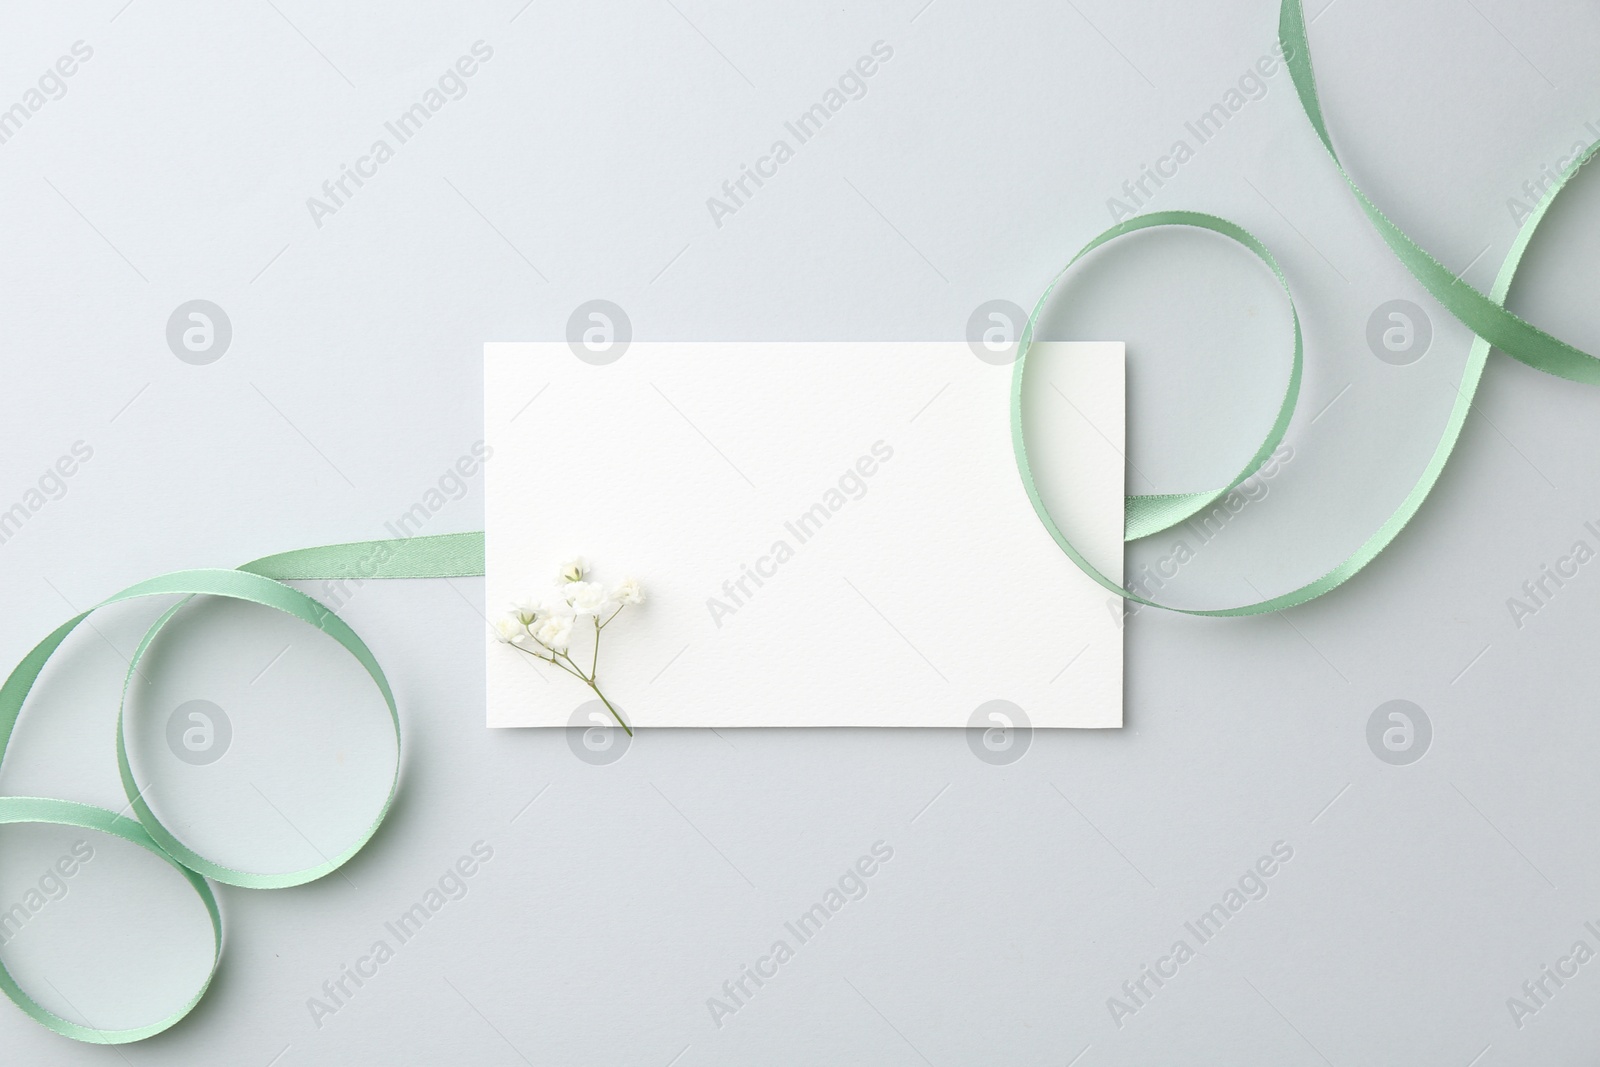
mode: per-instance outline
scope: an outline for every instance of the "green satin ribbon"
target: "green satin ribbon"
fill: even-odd
[[[1399,506],[1349,557],[1315,580],[1283,594],[1241,606],[1212,609],[1181,608],[1150,600],[1122,587],[1090,563],[1058,527],[1037,490],[1024,436],[1022,398],[1036,322],[1060,280],[1083,256],[1116,238],[1141,229],[1181,225],[1212,231],[1240,243],[1263,260],[1285,291],[1294,321],[1294,351],[1288,390],[1267,438],[1240,474],[1222,489],[1200,493],[1129,496],[1126,500],[1125,540],[1134,540],[1163,531],[1211,506],[1262,465],[1285,433],[1298,396],[1303,348],[1299,318],[1284,275],[1266,248],[1244,229],[1225,220],[1189,211],[1158,212],[1127,220],[1097,236],[1068,263],[1041,296],[1023,330],[1014,366],[1011,411],[1013,445],[1022,481],[1037,515],[1054,541],[1089,576],[1116,595],[1139,604],[1203,616],[1245,616],[1286,609],[1326,594],[1351,578],[1381,553],[1416,514],[1441,474],[1456,445],[1491,350],[1496,348],[1538,370],[1580,382],[1600,385],[1600,360],[1524,321],[1503,306],[1527,248],[1552,205],[1574,175],[1600,151],[1599,141],[1564,169],[1522,225],[1488,295],[1463,282],[1392,223],[1354,182],[1335,152],[1317,94],[1301,0],[1282,0],[1279,33],[1288,69],[1305,112],[1334,165],[1381,236],[1404,265],[1439,302],[1475,334],[1456,399],[1437,446],[1417,480]]]
[[[4,757],[26,698],[51,656],[67,637],[97,609],[142,597],[176,595],[182,597],[147,630],[129,664],[116,723],[116,755],[121,778],[135,819],[73,801],[30,797],[0,797],[0,824],[37,823],[70,826],[110,834],[148,850],[172,866],[196,892],[210,917],[215,949],[206,978],[185,1004],[158,1021],[134,1028],[111,1030],[82,1025],[49,1011],[23,990],[0,959],[0,987],[26,1014],[58,1034],[93,1044],[120,1044],[140,1040],[166,1030],[186,1016],[204,996],[221,960],[222,924],[218,901],[206,879],[245,888],[266,889],[301,885],[332,872],[356,854],[376,832],[391,807],[397,791],[401,734],[398,713],[390,684],[366,644],[341,618],[318,602],[279,580],[355,576],[377,578],[481,575],[485,569],[482,532],[380,542],[362,542],[309,549],[267,557],[235,570],[211,569],[181,571],[137,583],[66,621],[33,648],[0,686],[0,762]],[[217,863],[189,848],[157,819],[136,785],[126,750],[124,720],[127,697],[140,662],[161,630],[194,596],[221,596],[265,606],[296,617],[332,637],[362,665],[377,687],[386,705],[394,733],[395,771],[379,812],[353,843],[311,867],[284,873],[248,872]]]
[[[354,542],[296,550],[261,558],[243,565],[238,569],[280,581],[293,580],[391,578],[424,578],[482,576],[485,571],[484,532],[477,532],[412,537],[408,539]]]

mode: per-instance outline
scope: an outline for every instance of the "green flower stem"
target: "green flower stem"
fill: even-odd
[[[549,654],[542,654],[515,644],[510,646],[535,658],[556,666],[584,682],[613,715],[617,722],[631,738],[635,734],[599,687],[597,680],[598,635],[600,624],[596,621],[596,647],[590,674],[585,674],[575,663],[568,652],[558,652],[541,644]]]
[[[625,731],[629,737],[633,737],[633,731],[622,719],[616,708],[612,705],[597,685],[591,680],[590,685],[595,694],[614,716],[619,724]]]

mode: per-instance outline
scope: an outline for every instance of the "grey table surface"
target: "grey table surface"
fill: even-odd
[[[611,300],[643,339],[959,339],[987,300],[1030,305],[1054,271],[1125,203],[1213,212],[1252,228],[1282,260],[1307,329],[1307,370],[1289,458],[1214,538],[1179,529],[1129,550],[1130,574],[1190,549],[1163,593],[1186,606],[1237,603],[1311,579],[1348,554],[1397,504],[1439,438],[1470,339],[1396,264],[1317,145],[1273,51],[1273,0],[715,4],[699,1],[177,5],[167,0],[98,0],[0,11],[0,265],[6,382],[0,659],[9,665],[73,610],[155,573],[372,536],[421,501],[432,533],[481,528],[483,479],[449,474],[481,437],[481,344],[557,337],[586,301]],[[1334,595],[1280,615],[1220,621],[1145,610],[1127,620],[1126,729],[1034,734],[1019,758],[981,760],[960,731],[647,732],[609,763],[559,731],[487,732],[482,726],[482,583],[476,579],[305,588],[339,606],[390,672],[407,734],[399,801],[377,838],[340,873],[295,890],[220,890],[227,950],[209,996],[174,1030],[120,1050],[74,1044],[0,1008],[6,1063],[961,1064],[1581,1064],[1600,1054],[1600,885],[1597,675],[1600,393],[1494,356],[1451,466],[1419,517],[1386,555]],[[1467,282],[1486,287],[1511,241],[1528,184],[1600,134],[1599,7],[1585,0],[1311,0],[1316,63],[1340,150],[1371,195]],[[130,709],[132,761],[157,810],[203,851],[245,867],[303,866],[360,832],[388,776],[383,710],[350,661],[294,623],[240,607],[204,606],[155,651]],[[1197,489],[1228,477],[1268,423],[1284,378],[1288,313],[1270,278],[1239,249],[1200,233],[1133,237],[1085,264],[1047,315],[1048,335],[1129,341],[1131,487]],[[22,825],[1,832],[0,955],[42,1003],[93,1026],[136,1026],[180,1005],[207,972],[210,936],[195,898],[158,860],[109,839]],[[22,718],[0,790],[124,806],[111,739],[120,677],[153,607],[104,612],[65,648]],[[1577,345],[1600,349],[1593,291],[1600,185],[1581,176],[1532,252],[1512,306]],[[214,709],[193,762],[179,759],[190,700]],[[803,941],[787,927],[833,891],[844,903]],[[787,127],[833,91],[838,107],[803,143]],[[429,919],[402,939],[390,926],[420,902]]]

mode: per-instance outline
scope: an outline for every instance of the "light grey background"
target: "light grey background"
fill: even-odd
[[[220,891],[228,946],[210,996],[167,1035],[118,1051],[72,1044],[0,1009],[8,1063],[152,1063],[1081,1064],[1578,1064],[1596,1055],[1600,962],[1587,962],[1518,1027],[1506,1002],[1600,925],[1594,563],[1517,627],[1506,601],[1600,523],[1598,394],[1495,357],[1451,468],[1409,532],[1346,589],[1285,615],[1229,622],[1142,611],[1128,622],[1126,730],[1038,735],[1017,763],[984,763],[957,732],[657,732],[606,767],[580,761],[562,733],[483,730],[478,580],[366,586],[340,607],[390,672],[407,729],[401,800],[374,842],[341,873],[294,891]],[[16,102],[79,40],[94,53],[0,148],[0,270],[7,383],[0,508],[10,508],[79,440],[94,454],[0,549],[0,659],[11,664],[70,612],[150,574],[385,533],[481,436],[481,343],[558,336],[580,302],[615,300],[640,338],[956,338],[984,300],[1031,302],[1060,263],[1111,221],[1108,204],[1274,46],[1273,1],[739,5],[673,0],[604,4],[107,3],[11,6],[0,16],[0,107]],[[1307,329],[1308,366],[1291,461],[1166,590],[1184,605],[1231,604],[1293,587],[1342,559],[1398,502],[1438,438],[1469,339],[1396,267],[1315,142],[1281,69],[1148,205],[1206,210],[1247,224],[1284,262]],[[1599,10],[1584,0],[1334,0],[1309,12],[1324,98],[1347,161],[1375,199],[1470,283],[1487,286],[1515,230],[1507,200],[1600,126]],[[158,811],[220,858],[277,870],[312,862],[365,824],[388,772],[381,705],[347,660],[305,629],[226,606],[196,612],[178,649],[158,650],[132,710],[134,762]],[[1050,334],[1130,342],[1130,486],[1188,491],[1224,480],[1260,437],[1282,384],[1288,317],[1270,279],[1238,249],[1199,234],[1134,238],[1086,263],[1049,314]],[[150,858],[97,839],[94,855],[0,952],[41,1000],[94,1025],[134,1025],[180,1004],[204,973],[210,945],[193,895]],[[111,741],[117,689],[148,610],[107,612],[65,648],[19,728],[0,789],[122,806]],[[1600,191],[1588,176],[1551,217],[1512,303],[1589,351],[1600,345],[1592,291]],[[880,40],[894,57],[738,211],[715,225],[705,203]],[[720,1028],[706,1005],[878,840],[894,858]],[[493,58],[320,227],[306,205],[480,39]],[[480,840],[494,855],[418,935],[319,1026],[307,1005]],[[0,834],[0,907],[10,907],[81,835],[14,827]],[[167,716],[190,698],[226,708],[234,739],[221,760],[196,767],[166,749]],[[1368,350],[1368,317],[1391,299],[1413,300],[1433,319],[1430,351],[1399,367]],[[1424,758],[1398,767],[1368,749],[1368,717],[1390,699],[1412,700],[1433,724]],[[232,345],[208,366],[180,361],[165,342],[168,316],[194,298],[225,309]],[[1207,945],[1185,931],[1279,841],[1294,854]],[[1181,938],[1198,954],[1118,1025],[1107,1004]],[[481,476],[430,518],[429,533],[481,527]],[[1130,571],[1169,552],[1179,530],[1130,552]],[[992,559],[997,587],[1028,580]]]

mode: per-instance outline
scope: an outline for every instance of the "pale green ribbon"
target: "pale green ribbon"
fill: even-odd
[[[129,663],[116,723],[116,756],[134,819],[95,806],[50,798],[0,797],[0,824],[37,823],[71,826],[106,833],[138,845],[169,863],[194,889],[209,915],[214,941],[213,957],[206,978],[186,1003],[162,1019],[143,1026],[113,1031],[76,1023],[46,1009],[21,988],[0,959],[0,988],[33,1019],[59,1034],[93,1044],[119,1044],[140,1040],[166,1030],[187,1015],[204,996],[222,956],[222,923],[218,903],[207,879],[244,888],[265,889],[297,886],[329,874],[355,855],[372,838],[391,807],[398,784],[400,721],[390,685],[369,649],[346,623],[317,601],[283,584],[279,580],[354,576],[376,578],[482,575],[485,567],[482,532],[319,547],[267,557],[234,570],[191,570],[172,573],[133,585],[63,623],[29,652],[0,687],[0,762],[5,754],[27,696],[50,657],[73,630],[98,608],[149,596],[177,595],[182,597],[149,628]],[[358,661],[375,683],[386,705],[394,733],[396,768],[380,811],[352,844],[312,867],[285,873],[246,872],[212,861],[189,848],[157,819],[135,783],[126,749],[123,719],[128,694],[141,660],[160,631],[189,600],[198,595],[225,597],[266,606],[293,616],[328,634]]]
[[[1528,246],[1554,201],[1578,170],[1600,151],[1597,142],[1565,169],[1522,225],[1488,295],[1477,291],[1432,257],[1388,219],[1354,182],[1335,153],[1317,94],[1301,0],[1282,0],[1279,34],[1286,63],[1304,109],[1325,149],[1373,225],[1405,266],[1447,310],[1475,333],[1457,396],[1440,439],[1425,468],[1397,509],[1347,558],[1318,579],[1276,597],[1236,607],[1203,610],[1179,608],[1152,601],[1123,588],[1089,562],[1057,526],[1035,484],[1023,430],[1022,397],[1035,326],[1048,298],[1067,271],[1089,252],[1124,234],[1155,226],[1189,226],[1216,232],[1245,246],[1264,261],[1289,296],[1287,280],[1266,248],[1245,230],[1220,218],[1186,211],[1158,212],[1128,220],[1100,234],[1073,258],[1040,297],[1021,336],[1013,374],[1011,413],[1013,443],[1021,478],[1037,514],[1054,541],[1088,576],[1117,595],[1140,604],[1204,616],[1243,616],[1285,609],[1325,594],[1350,579],[1386,548],[1417,512],[1438,479],[1454,449],[1492,347],[1537,369],[1582,383],[1600,384],[1600,360],[1524,321],[1502,306]],[[1294,351],[1289,386],[1267,439],[1237,477],[1220,490],[1199,493],[1129,496],[1126,501],[1125,540],[1135,540],[1168,529],[1214,504],[1261,466],[1284,435],[1298,397],[1303,349],[1298,315],[1291,294],[1289,302],[1294,321]]]

